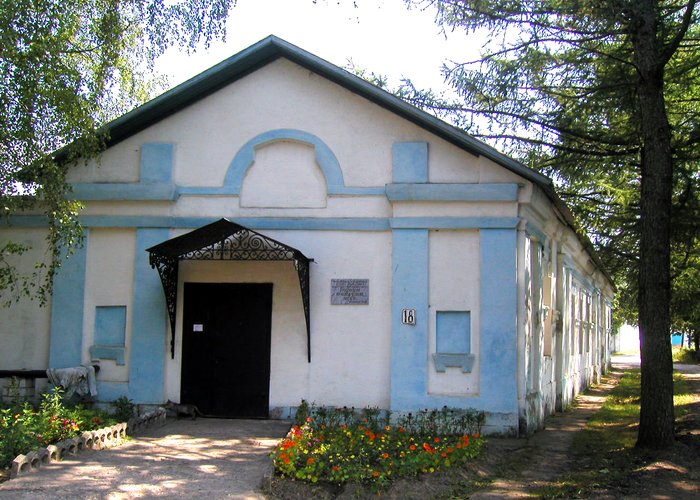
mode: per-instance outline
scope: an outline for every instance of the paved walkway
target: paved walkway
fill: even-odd
[[[186,420],[169,421],[165,426],[149,430],[120,446],[105,451],[86,451],[75,457],[42,467],[40,471],[0,484],[0,499],[112,499],[169,497],[259,499],[264,498],[258,491],[264,475],[272,469],[268,456],[277,441],[289,431],[290,424],[284,421],[199,419],[195,421]]]

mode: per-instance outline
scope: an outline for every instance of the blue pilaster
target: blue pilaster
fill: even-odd
[[[164,372],[167,353],[166,344],[167,327],[166,322],[166,308],[164,295],[158,272],[150,267],[148,260],[149,256],[146,249],[168,239],[169,229],[140,229],[137,231],[132,322],[132,331],[130,347],[129,388],[129,397],[137,403],[162,403],[164,399]]]
[[[481,229],[480,234],[481,266],[480,277],[481,373],[482,398],[486,407],[498,408],[502,411],[509,407],[517,416],[517,270],[517,231],[513,229]]]
[[[429,233],[426,229],[395,229],[393,233],[393,249],[392,258],[393,274],[392,297],[392,349],[391,372],[391,409],[395,411],[413,411],[427,395],[428,341]],[[416,310],[416,325],[401,324],[401,312],[404,308]]]
[[[62,368],[78,366],[82,363],[82,345],[87,249],[89,238],[89,233],[86,229],[84,246],[76,249],[72,255],[65,260],[54,279],[51,315],[51,329],[49,363],[49,368]]]

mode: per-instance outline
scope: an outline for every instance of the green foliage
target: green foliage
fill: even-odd
[[[78,435],[82,432],[96,429],[116,423],[100,410],[86,408],[80,405],[74,406],[69,406],[64,402],[62,390],[55,389],[50,392],[42,395],[42,402],[37,410],[33,409],[27,402],[14,404],[8,408],[0,409],[0,468],[7,467],[16,456],[47,445]]]
[[[111,403],[111,405],[114,409],[112,417],[119,422],[128,422],[135,414],[136,405],[129,399],[125,396],[121,396]]]
[[[108,138],[101,127],[108,121],[150,98],[159,87],[152,77],[154,59],[173,45],[189,51],[225,34],[225,19],[236,0],[152,0],[148,1],[88,0],[0,0],[0,215],[11,222],[10,217],[29,211],[44,214],[48,221],[47,257],[38,263],[34,271],[23,274],[17,271],[14,258],[28,250],[22,242],[0,242],[0,299],[4,305],[23,297],[36,298],[43,304],[51,292],[52,278],[67,254],[81,243],[82,231],[77,219],[80,204],[68,199],[70,189],[66,182],[66,169],[71,165],[95,157],[103,148]]]
[[[366,483],[378,488],[388,485],[394,479],[442,470],[469,462],[481,452],[483,441],[478,432],[483,421],[483,414],[463,410],[422,411],[419,417],[408,415],[401,416],[392,424],[390,415],[375,408],[366,408],[358,412],[353,408],[337,408],[313,407],[308,410],[309,415],[301,425],[297,424],[271,454],[276,471],[284,476],[315,483],[319,481],[336,484],[351,482]]]

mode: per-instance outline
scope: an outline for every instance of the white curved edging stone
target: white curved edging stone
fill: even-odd
[[[112,426],[90,431],[83,432],[80,436],[67,439],[27,453],[18,455],[11,463],[10,479],[38,470],[44,465],[59,461],[63,458],[70,455],[76,455],[85,450],[99,450],[106,449],[120,445],[126,436],[155,425],[163,425],[166,420],[166,411],[162,407],[153,411],[131,419],[127,422],[119,423]]]

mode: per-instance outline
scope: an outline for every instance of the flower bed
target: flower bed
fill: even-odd
[[[87,431],[92,431],[118,423],[104,411],[86,408],[80,405],[69,407],[63,402],[61,390],[54,390],[43,395],[41,404],[36,410],[27,403],[0,410],[0,470],[9,467],[15,457],[22,453],[76,437]]]
[[[479,455],[484,442],[479,433],[484,414],[460,410],[443,409],[439,411],[426,410],[416,415],[410,414],[394,419],[388,414],[375,409],[366,409],[359,413],[351,409],[333,409],[317,408],[306,411],[303,402],[298,413],[297,423],[271,454],[276,471],[283,476],[311,482],[327,482],[337,484],[352,482],[367,483],[381,487],[389,484],[393,479],[441,470],[457,465],[462,465]]]

